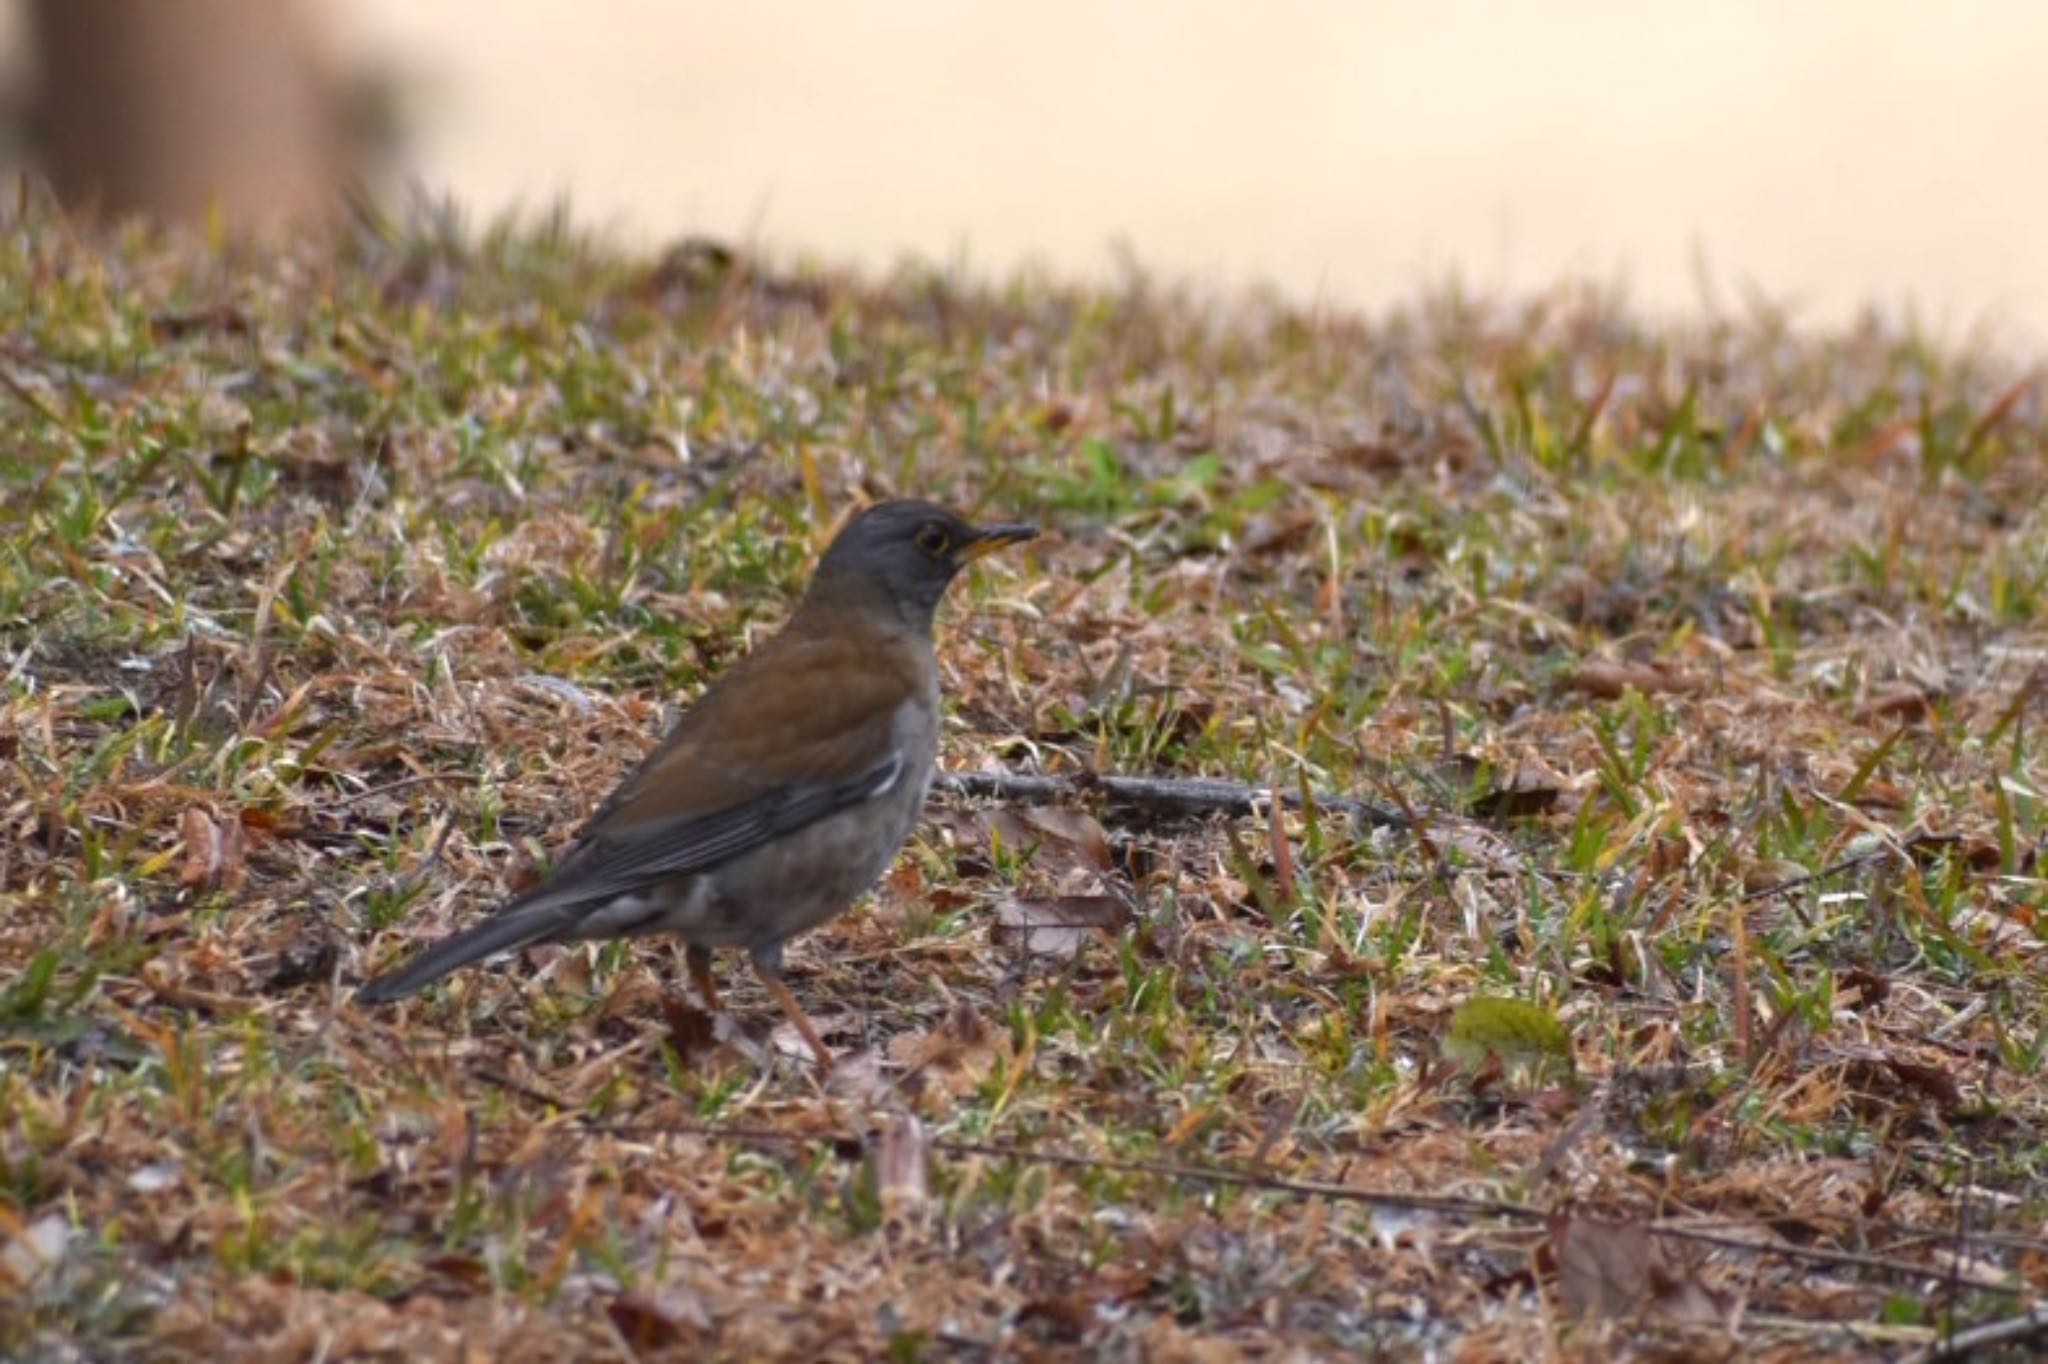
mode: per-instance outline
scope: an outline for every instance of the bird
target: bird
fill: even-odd
[[[483,919],[361,986],[355,999],[373,1005],[405,999],[452,972],[504,952],[544,943],[668,935],[684,943],[687,974],[709,1008],[720,1008],[711,968],[714,948],[744,948],[761,982],[826,1072],[833,1056],[782,977],[783,945],[848,909],[884,873],[918,822],[937,757],[940,701],[934,635],[935,613],[950,584],[972,561],[1039,534],[1027,523],[977,525],[930,501],[901,499],[878,502],[852,517],[822,554],[806,591],[783,628],[715,680],[602,804],[548,876]]]

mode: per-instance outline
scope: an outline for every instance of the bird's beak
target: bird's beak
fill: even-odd
[[[1039,533],[1035,526],[1021,523],[1012,523],[977,528],[973,538],[962,544],[957,553],[958,561],[963,564],[977,560],[1009,545],[1035,539]]]

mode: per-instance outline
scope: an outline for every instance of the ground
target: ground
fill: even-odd
[[[0,239],[0,1353],[31,1359],[1091,1358],[1887,1358],[2022,1315],[2048,1292],[2048,803],[2048,399],[2023,360],[1884,322],[1818,335],[1767,309],[1654,324],[1585,288],[1512,305],[1439,293],[1380,319],[1202,296],[1134,277],[1115,291],[782,269],[701,241],[643,260],[550,223],[472,231],[434,212],[290,249],[93,234],[27,206]],[[1056,805],[939,791],[923,829],[870,901],[791,948],[793,985],[843,1059],[825,1082],[740,962],[720,961],[725,1013],[698,1009],[664,945],[539,949],[387,1009],[352,1003],[354,984],[530,881],[680,705],[782,618],[836,520],[863,500],[905,492],[1046,527],[1041,542],[977,566],[940,623],[950,772],[1230,779],[1259,791],[1247,813],[1199,815],[1111,801],[1082,780]]]

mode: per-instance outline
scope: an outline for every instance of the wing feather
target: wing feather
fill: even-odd
[[[913,642],[836,632],[784,632],[737,664],[681,718],[666,739],[616,790],[550,879],[513,903],[518,906],[591,904],[715,866],[879,793],[901,777],[905,757],[898,743],[899,711],[929,685],[929,663],[920,659]]]

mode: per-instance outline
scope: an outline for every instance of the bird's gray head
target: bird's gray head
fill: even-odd
[[[880,593],[899,609],[907,623],[928,629],[938,603],[950,583],[970,562],[1004,546],[1036,537],[1037,528],[1022,523],[976,527],[949,510],[928,502],[907,499],[881,502],[864,510],[840,531],[820,561],[809,593],[813,597]]]

